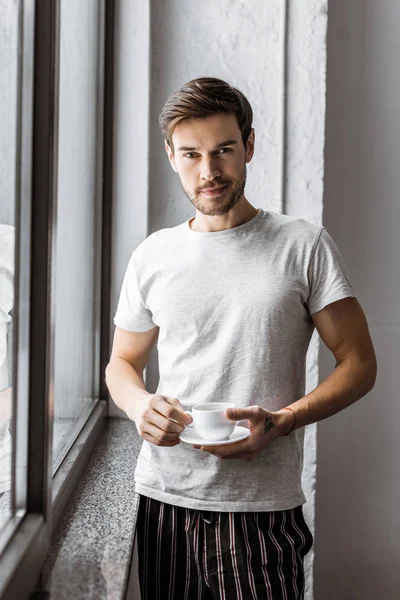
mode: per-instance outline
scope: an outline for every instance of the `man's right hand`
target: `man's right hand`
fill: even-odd
[[[184,426],[192,423],[192,419],[190,415],[186,414],[183,407],[176,398],[154,394],[150,394],[139,401],[135,408],[135,412],[132,416],[137,428],[139,434],[141,438],[158,446],[174,446],[180,443],[179,435],[184,430]]]

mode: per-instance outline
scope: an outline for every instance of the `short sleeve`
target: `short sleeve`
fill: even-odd
[[[309,287],[308,309],[311,316],[321,310],[331,303],[347,297],[355,297],[354,290],[340,253],[334,241],[324,227],[322,227],[311,257],[308,271]]]
[[[114,324],[118,327],[125,330],[133,332],[144,332],[156,327],[152,319],[152,313],[145,305],[143,301],[138,282],[137,274],[134,261],[134,256],[132,255],[126,270],[122,285],[116,313],[114,319]]]

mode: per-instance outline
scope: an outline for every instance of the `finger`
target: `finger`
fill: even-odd
[[[220,455],[230,454],[231,455],[235,455],[251,451],[250,450],[248,440],[245,440],[237,442],[233,444],[222,444],[217,446],[207,445],[202,445],[201,448],[208,451],[213,453],[216,452]]]
[[[151,413],[148,417],[148,422],[149,422],[155,425],[160,429],[168,433],[175,433],[179,434],[183,431],[185,427],[173,420],[168,419],[168,418],[153,409]]]
[[[140,420],[140,426],[142,430],[145,430],[148,424],[156,425],[160,429],[168,433],[174,433],[178,435],[183,431],[184,427],[175,422],[168,419],[163,415],[156,411],[150,404],[147,408],[143,413]]]
[[[179,433],[172,433],[166,432],[158,427],[152,423],[146,423],[143,429],[144,432],[149,434],[153,437],[159,441],[173,441],[179,438]]]
[[[239,408],[232,408],[226,409],[226,414],[227,418],[234,421],[245,420],[252,420],[260,415],[258,410],[256,410],[260,407],[252,406],[251,407]]]
[[[151,401],[151,406],[158,412],[163,415],[167,418],[175,421],[182,425],[187,425],[192,423],[192,417],[184,412],[184,410],[179,401],[175,398],[167,396],[155,396],[152,402]]]
[[[177,445],[181,442],[179,438],[175,440],[169,441],[164,441],[162,442],[157,439],[150,434],[146,432],[144,432],[142,438],[143,436],[143,439],[157,446],[164,447],[172,447]]]
[[[250,451],[249,448],[244,448],[241,450],[224,449],[220,447],[215,447],[211,448],[206,446],[202,446],[201,449],[206,451],[222,459],[238,459],[242,457],[242,456],[246,456],[253,455],[253,451]]]
[[[220,458],[235,458],[241,454],[242,453],[228,453],[224,451],[219,447],[214,447],[212,448],[208,446],[201,446],[200,449]]]

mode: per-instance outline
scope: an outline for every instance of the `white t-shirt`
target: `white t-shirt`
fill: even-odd
[[[274,412],[304,396],[306,355],[314,327],[311,315],[333,302],[346,297],[354,297],[353,289],[337,247],[325,229],[304,220],[261,209],[254,218],[243,225],[217,232],[195,232],[190,227],[188,222],[152,233],[133,253],[127,268],[114,321],[117,326],[128,331],[144,332],[156,326],[160,328],[158,339],[159,381],[156,393],[176,397],[186,409],[198,403],[218,401],[233,402],[239,407],[258,405]],[[302,428],[276,440],[251,462],[235,459],[225,461],[185,443],[172,447],[158,447],[144,440],[135,472],[136,492],[170,504],[196,509],[223,511],[266,511],[290,509],[306,501],[301,486],[304,434]]]

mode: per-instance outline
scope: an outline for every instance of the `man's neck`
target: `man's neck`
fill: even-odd
[[[209,217],[200,213],[201,217],[199,219],[199,212],[194,218],[189,221],[189,227],[196,232],[217,232],[233,228],[244,224],[251,220],[259,213],[259,209],[256,208],[249,204],[245,211],[235,215],[230,215],[231,218],[227,219],[218,219],[218,221],[213,217]],[[225,218],[227,215],[223,215]]]

